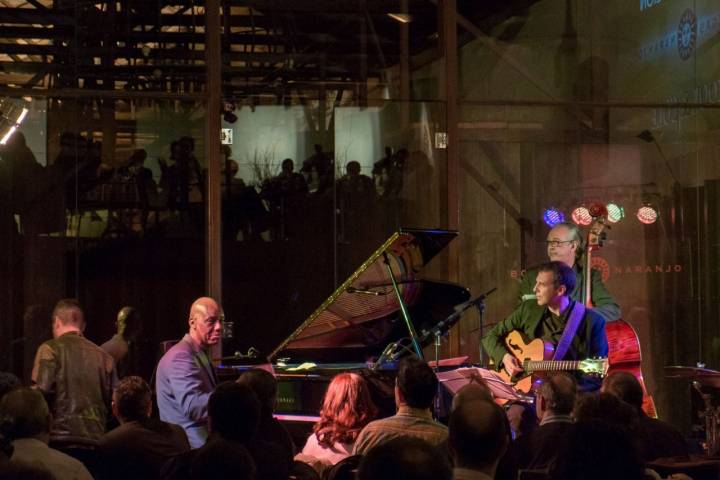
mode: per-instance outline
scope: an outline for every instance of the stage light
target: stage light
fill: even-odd
[[[608,214],[607,218],[610,223],[617,223],[625,217],[625,213],[624,208],[614,203],[608,203],[607,206]]]
[[[0,100],[0,131],[2,136],[0,139],[0,145],[5,145],[20,126],[26,117],[29,111],[24,105],[11,101],[4,101]]]
[[[574,222],[578,225],[589,225],[592,221],[592,217],[587,207],[581,206],[574,209],[571,215]]]
[[[658,210],[649,204],[645,204],[639,208],[636,215],[639,221],[644,224],[648,225],[656,222],[658,218]]]
[[[562,211],[554,207],[550,207],[544,211],[543,215],[543,219],[546,224],[551,228],[560,223],[565,221],[565,217]]]

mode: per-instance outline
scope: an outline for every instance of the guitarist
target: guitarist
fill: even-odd
[[[569,291],[570,298],[581,302],[585,286],[585,278],[581,257],[583,250],[582,237],[577,226],[571,223],[563,222],[552,228],[548,234],[546,242],[548,258],[552,261],[561,261],[573,269],[577,280],[574,288]],[[593,310],[604,318],[607,323],[621,318],[620,308],[603,283],[600,271],[593,269],[591,273]],[[538,271],[536,267],[528,270],[521,279],[519,299],[519,303],[534,299],[533,289]]]
[[[576,288],[576,276],[574,270],[562,261],[552,261],[541,265],[538,269],[533,291],[537,301],[525,301],[504,320],[496,325],[482,340],[483,345],[498,369],[503,368],[512,376],[522,373],[522,365],[509,351],[504,343],[505,336],[513,330],[518,330],[531,340],[538,338],[555,346],[557,351],[554,360],[580,360],[592,357],[608,357],[608,345],[605,330],[605,320],[593,309],[585,309],[582,303],[571,299],[569,295]],[[601,379],[577,373],[578,389],[584,392],[598,390],[601,385]]]

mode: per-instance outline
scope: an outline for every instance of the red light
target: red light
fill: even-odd
[[[592,215],[587,207],[582,206],[574,209],[572,213],[572,218],[575,223],[579,225],[589,225],[592,221]]]
[[[646,205],[639,208],[636,215],[639,221],[644,224],[648,225],[656,222],[658,218],[658,213],[656,209],[648,205]]]

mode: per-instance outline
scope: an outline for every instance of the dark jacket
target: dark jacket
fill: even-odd
[[[53,417],[50,435],[52,442],[81,446],[96,446],[104,433],[109,415],[113,388],[117,382],[117,375],[112,357],[78,332],[71,332],[44,343],[37,349],[32,375],[32,383],[45,394]]]

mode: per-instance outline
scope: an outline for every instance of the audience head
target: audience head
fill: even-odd
[[[117,387],[113,393],[112,407],[113,413],[120,422],[123,423],[142,420],[150,417],[152,410],[152,404],[151,389],[145,380],[137,376],[129,376],[120,380]]]
[[[451,413],[449,423],[449,435],[448,442],[450,451],[456,466],[486,471],[489,475],[494,476],[494,471],[500,458],[508,447],[510,441],[508,423],[503,409],[493,402],[486,400],[475,400],[462,403]]]
[[[414,408],[428,409],[432,406],[434,398],[437,392],[438,384],[437,377],[427,363],[413,355],[401,360],[398,367],[396,382],[396,402]]]
[[[256,395],[261,407],[261,415],[266,417],[272,415],[276,406],[277,394],[277,382],[273,374],[260,368],[254,368],[244,372],[237,380],[237,383],[250,387]]]
[[[623,401],[635,408],[638,412],[642,412],[643,394],[644,396],[643,388],[635,376],[628,372],[616,372],[606,377],[603,382],[601,391],[607,393],[614,395]]]
[[[329,448],[336,442],[343,443],[353,443],[364,426],[376,417],[377,409],[371,398],[369,387],[366,381],[356,373],[342,373],[335,376],[328,387],[323,402],[320,414],[320,420],[314,425],[313,429],[320,444]]]
[[[136,338],[141,331],[140,313],[134,308],[130,306],[123,306],[118,313],[116,324],[118,334],[127,340],[132,340]]]
[[[638,419],[635,409],[612,394],[602,393],[590,394],[580,398],[575,407],[574,415],[577,422],[596,420],[614,423],[625,428],[632,430],[636,426]]]
[[[540,385],[536,401],[537,417],[542,418],[546,412],[558,415],[570,415],[575,405],[577,390],[576,382],[571,376],[565,373],[558,373],[548,377]]]
[[[358,480],[450,480],[452,476],[452,471],[446,454],[421,439],[410,437],[399,437],[372,448],[361,460],[358,472]]]
[[[628,430],[615,423],[600,419],[594,418],[589,420],[580,421],[574,424],[557,458],[557,462],[551,470],[550,478],[560,480],[572,479],[577,480],[643,480],[644,467],[643,462],[638,454],[637,448]]]
[[[4,398],[4,395],[13,390],[21,386],[20,381],[17,376],[12,373],[8,372],[0,372],[0,399]]]
[[[460,388],[453,398],[452,403],[451,410],[454,410],[463,404],[472,401],[482,400],[494,402],[492,393],[484,380],[479,380],[477,381],[472,381]]]
[[[250,480],[255,480],[256,467],[252,458],[244,446],[232,441],[217,439],[211,441],[197,452],[190,465],[190,473],[189,478],[194,480],[217,479]]]
[[[24,438],[39,438],[47,442],[50,427],[51,417],[48,406],[41,392],[30,388],[20,387],[6,394],[0,401],[0,417],[1,433],[9,440]]]
[[[78,331],[82,332],[85,328],[85,321],[83,311],[78,300],[69,298],[62,299],[56,304],[52,313],[53,331],[54,338],[56,338],[65,333],[72,331]]]
[[[206,348],[219,342],[222,332],[224,316],[222,309],[214,299],[207,297],[201,297],[194,301],[191,307],[189,317],[189,333],[195,343],[201,347]]]
[[[288,158],[282,161],[281,168],[282,173],[288,174],[293,172],[294,170],[294,163],[292,159]]]
[[[219,436],[223,439],[244,443],[254,436],[260,417],[260,404],[254,392],[249,386],[227,381],[219,384],[210,396],[208,403],[208,428],[211,433]]]
[[[32,464],[21,462],[12,462],[3,468],[0,468],[0,480],[56,480],[56,476],[45,468],[37,464]]]
[[[346,171],[348,176],[356,176],[360,174],[361,170],[361,166],[359,162],[357,161],[350,161],[346,166]]]

